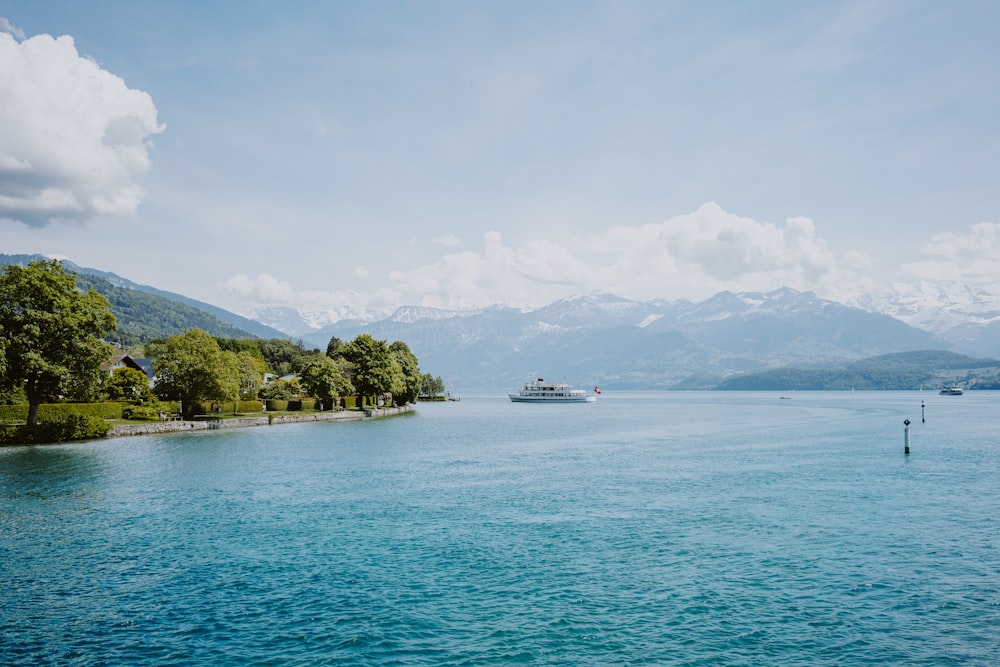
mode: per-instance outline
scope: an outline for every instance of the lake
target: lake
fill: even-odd
[[[0,449],[0,664],[119,665],[506,665],[983,665],[1000,663],[1000,392],[970,392],[954,398],[931,392],[714,392],[606,393],[594,404],[554,405],[513,404],[500,395],[464,396],[461,402],[422,404],[411,414],[364,422],[299,424]],[[904,419],[910,419],[910,455],[904,455]]]

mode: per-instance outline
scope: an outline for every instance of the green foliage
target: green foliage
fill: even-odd
[[[185,416],[192,416],[195,402],[203,401],[233,402],[239,396],[239,372],[236,353],[223,352],[217,343],[207,332],[195,329],[167,340],[162,354],[154,359],[154,370],[158,378],[154,391],[160,399],[180,400]]]
[[[110,424],[102,418],[78,414],[72,414],[37,422],[36,426],[0,426],[0,444],[32,444],[55,443],[77,440],[92,439],[104,437],[110,429]]]
[[[200,415],[248,413],[255,413],[263,411],[264,401],[253,399],[255,400],[240,400],[224,402],[214,401],[197,401],[192,406],[191,415]]]
[[[301,342],[294,342],[284,339],[271,339],[258,342],[259,349],[269,369],[279,376],[287,375],[298,371],[304,356],[308,355]]]
[[[21,386],[29,403],[28,426],[37,424],[37,409],[42,402],[62,395],[83,399],[93,396],[100,376],[100,367],[111,355],[112,347],[100,339],[115,328],[116,321],[105,298],[93,290],[78,292],[75,274],[68,272],[56,261],[33,261],[26,266],[8,265],[0,276],[0,336],[3,359],[0,376],[0,388],[9,389]]]
[[[105,296],[117,321],[117,325],[109,335],[108,339],[121,345],[133,345],[155,339],[180,334],[189,329],[201,329],[214,335],[235,338],[245,338],[248,334],[243,330],[224,322],[213,315],[197,308],[143,291],[117,286],[105,279],[97,276],[82,274],[77,277],[77,284],[86,289],[91,289]]]
[[[959,380],[969,388],[983,389],[989,387],[991,378],[995,378],[1000,368],[1000,361],[989,359],[976,359],[949,352],[933,350],[882,355],[853,362],[845,368],[825,369],[804,369],[782,368],[733,377],[717,385],[716,390],[914,390],[924,388],[936,388]]]
[[[110,400],[123,401],[140,401],[152,399],[152,394],[147,376],[142,371],[128,367],[122,367],[114,370],[103,386]]]
[[[239,396],[244,399],[251,399],[256,398],[263,384],[265,369],[265,363],[258,349],[255,353],[249,350],[241,350],[236,353],[236,360],[238,372]]]
[[[289,410],[289,401],[281,399],[266,399],[265,404],[268,411],[275,411],[280,412]]]
[[[166,417],[178,411],[178,407],[176,403],[169,403],[153,401],[135,405],[129,405],[124,408],[122,412],[122,418],[130,420],[151,421],[161,421]]]
[[[338,356],[340,349],[345,343],[335,336],[330,339],[328,343],[326,351],[326,355],[332,358]]]
[[[352,365],[353,371],[352,383],[359,397],[378,397],[388,392],[392,393],[401,392],[404,388],[402,371],[395,357],[384,340],[377,340],[366,334],[360,334],[352,341],[341,348],[341,354]]]
[[[268,400],[282,400],[286,401],[300,396],[301,390],[298,380],[293,378],[289,380],[277,380],[265,387],[259,392],[259,396],[263,399]]]
[[[343,358],[333,359],[324,355],[312,355],[304,360],[300,373],[300,384],[308,394],[318,397],[328,404],[336,397],[352,393],[354,389],[349,379],[350,367],[349,363]]]
[[[50,421],[73,415],[89,416],[101,419],[116,419],[121,418],[126,404],[121,402],[98,402],[94,403],[45,403],[40,405],[38,409],[38,421]],[[12,405],[0,405],[0,422],[9,423],[26,423],[29,407],[26,403]]]
[[[436,397],[444,393],[446,389],[444,381],[439,377],[435,377],[430,374],[422,374],[420,380],[420,388],[419,395],[422,397]]]
[[[406,344],[401,341],[395,341],[388,347],[394,356],[402,375],[401,388],[393,391],[395,404],[400,405],[415,402],[420,394],[421,382],[421,375],[417,359]]]

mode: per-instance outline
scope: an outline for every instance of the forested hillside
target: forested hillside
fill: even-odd
[[[201,329],[218,338],[287,338],[283,333],[211,305],[198,302],[189,298],[138,284],[111,273],[82,267],[65,260],[61,264],[77,275],[77,286],[83,290],[93,289],[107,298],[118,321],[118,328],[108,336],[108,341],[124,345],[133,345],[178,334],[191,329]],[[27,266],[29,262],[49,259],[41,255],[0,255],[0,268],[8,264]]]
[[[124,345],[134,345],[154,339],[172,336],[194,328],[201,329],[216,337],[227,338],[250,338],[251,334],[227,323],[202,310],[155,295],[113,285],[105,279],[90,275],[77,274],[77,286],[83,290],[93,289],[107,298],[118,321],[118,327],[108,337],[108,341]]]
[[[853,362],[838,368],[805,369],[801,368],[781,368],[737,376],[726,380],[714,388],[721,390],[898,390],[935,389],[944,384],[959,384],[968,389],[1000,389],[1000,361],[993,359],[978,359],[946,351],[931,350],[881,355]]]

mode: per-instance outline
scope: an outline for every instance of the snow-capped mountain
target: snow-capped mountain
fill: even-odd
[[[299,310],[291,307],[271,306],[250,311],[248,317],[293,337],[305,337],[325,327],[338,322],[348,322],[367,323],[382,319],[389,313],[376,311],[358,310],[350,307],[319,309],[309,309]]]
[[[1000,355],[1000,295],[963,283],[921,281],[917,283],[897,283],[884,293],[855,297],[850,304],[868,311],[887,314],[920,329],[933,333],[955,344],[959,349],[971,353],[991,356]]]
[[[765,293],[721,293],[697,304],[689,301],[633,301],[607,294],[573,297],[530,311],[497,306],[465,314],[429,309],[402,309],[389,318],[366,323],[339,321],[302,338],[307,342],[322,349],[333,336],[346,341],[363,332],[380,339],[405,341],[421,361],[421,367],[466,388],[493,388],[513,386],[531,372],[570,377],[576,375],[614,387],[650,387],[701,386],[690,378],[719,379],[743,372],[789,365],[812,367],[893,352],[949,348],[947,341],[884,314],[869,312],[788,288]]]

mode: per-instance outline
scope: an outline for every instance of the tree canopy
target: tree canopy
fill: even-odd
[[[239,363],[236,353],[229,351],[223,352],[216,341],[206,331],[194,329],[167,339],[159,356],[154,359],[153,366],[158,380],[154,390],[160,398],[181,401],[182,411],[187,415],[191,415],[197,401],[216,401],[223,402],[234,401],[239,397],[240,383]]]
[[[323,400],[329,407],[335,397],[352,394],[355,390],[349,379],[350,365],[345,359],[341,358],[334,359],[324,355],[316,355],[304,360],[300,374],[301,386],[310,394]]]
[[[78,291],[75,274],[65,270],[58,261],[31,261],[27,266],[8,265],[0,276],[0,389],[11,389],[22,387],[29,405],[27,422],[29,426],[37,425],[38,405],[61,395],[84,400],[92,396],[99,380],[101,366],[110,356],[112,347],[101,338],[115,329],[116,321],[105,298],[93,290]]]

